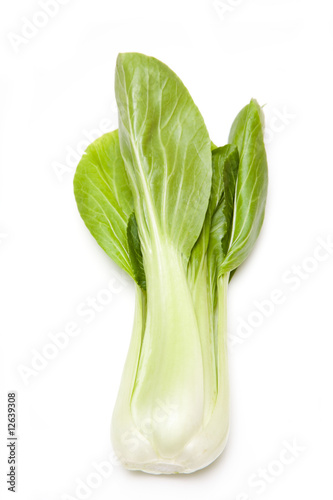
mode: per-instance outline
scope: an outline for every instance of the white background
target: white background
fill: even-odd
[[[6,491],[6,390],[16,390],[18,395],[18,490],[15,498],[22,500],[48,500],[81,498],[77,487],[92,480],[95,462],[114,462],[109,437],[110,420],[130,336],[134,304],[133,288],[97,245],[78,216],[72,190],[74,151],[81,148],[88,133],[101,134],[106,119],[110,130],[117,127],[113,85],[115,61],[118,52],[139,51],[163,60],[181,77],[202,113],[214,143],[225,144],[232,119],[252,96],[265,106],[270,183],[265,223],[254,252],[234,278],[229,293],[231,408],[231,435],[223,456],[207,469],[188,476],[156,476],[128,472],[118,466],[85,496],[94,500],[135,498],[232,500],[332,498],[333,405],[332,398],[333,363],[332,294],[333,250],[318,249],[319,241],[333,240],[332,89],[332,3],[328,0],[227,0],[216,7],[211,0],[124,0],[64,1],[52,18],[40,16],[40,2],[33,0],[1,1],[0,124],[1,128],[0,229],[1,337],[1,497]],[[31,369],[34,352],[41,353],[50,342],[49,333],[62,332],[73,321],[81,331],[42,368],[24,379],[19,372],[23,365]],[[111,279],[118,290],[110,304],[102,307],[89,324],[79,311],[90,297],[103,297]],[[258,303],[269,299],[275,289],[280,290],[281,304],[266,306],[270,317],[258,316]],[[283,465],[279,459],[286,442],[300,447],[291,464]],[[20,39],[27,20],[46,24],[29,32],[30,38]],[[260,488],[250,484],[263,468],[268,473]]]

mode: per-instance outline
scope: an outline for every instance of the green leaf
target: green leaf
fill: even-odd
[[[74,179],[74,193],[80,214],[87,227],[98,243],[115,262],[133,278],[135,277],[131,264],[127,236],[127,229],[130,216],[133,211],[133,197],[129,187],[123,160],[120,152],[118,136],[118,130],[103,135],[89,146],[79,162]]]
[[[228,185],[228,178],[225,178],[227,170],[228,175],[228,164],[225,169],[225,163],[232,160],[236,154],[238,159],[237,147],[228,145],[223,147],[217,148],[212,144],[212,183],[209,203],[203,227],[200,235],[191,253],[190,266],[189,273],[194,279],[207,250],[209,241],[212,221],[213,216],[222,198],[224,188],[224,184]]]
[[[236,146],[229,144],[213,151],[213,170],[219,172],[218,186],[223,194],[220,200],[216,197],[216,201],[220,202],[214,213],[211,224],[208,256],[210,270],[210,274],[216,278],[216,273],[220,276],[220,268],[229,248],[232,231],[234,204],[237,176],[239,165],[239,154]]]
[[[243,108],[236,118],[231,128],[229,142],[237,146],[240,158],[237,182],[233,224],[230,246],[220,269],[220,274],[229,272],[237,268],[249,255],[259,234],[263,222],[264,216],[268,182],[267,161],[263,137],[263,124],[264,120],[262,111],[256,100],[251,100],[250,104]]]
[[[146,290],[146,279],[141,248],[136,219],[133,212],[129,219],[128,223],[127,232],[129,251],[130,258],[133,271],[136,283],[143,289]]]
[[[239,165],[239,155],[237,147],[233,145],[228,145],[218,150],[214,151],[213,157],[216,157],[219,164],[223,165],[223,197],[221,205],[221,236],[222,256],[225,257],[228,251],[232,230],[232,224],[234,208],[234,203],[236,184]]]
[[[207,209],[211,186],[211,143],[201,114],[180,79],[164,64],[154,58],[136,53],[119,54],[117,61],[115,85],[116,97],[119,110],[119,135],[120,145],[133,195],[143,254],[152,242],[162,238],[188,258],[192,248],[200,233]]]

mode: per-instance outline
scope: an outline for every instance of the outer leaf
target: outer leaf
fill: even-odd
[[[143,247],[147,246],[152,237],[158,235],[165,238],[188,258],[191,250],[201,231],[209,199],[211,184],[211,143],[202,117],[184,85],[171,69],[154,58],[135,53],[127,53],[118,55],[116,72],[115,89],[119,112],[119,137],[122,154],[134,197],[135,209],[141,240]]]
[[[130,258],[135,280],[142,289],[146,290],[146,279],[144,267],[143,262],[143,258],[141,250],[141,245],[139,237],[137,224],[134,212],[130,217],[128,223],[127,232],[129,251]]]
[[[229,141],[237,146],[240,154],[240,160],[236,191],[236,195],[231,242],[227,255],[220,269],[220,274],[234,270],[248,257],[259,234],[263,222],[267,192],[268,175],[267,170],[267,162],[263,136],[263,114],[261,108],[255,100],[251,100],[250,104],[243,108],[234,121],[230,132]]]
[[[118,136],[118,131],[105,134],[95,141],[88,147],[77,168],[74,180],[74,192],[79,212],[87,227],[98,243],[113,260],[134,279],[134,274],[130,260],[127,236],[127,228],[130,216],[133,211],[133,197],[129,187],[123,160],[120,152]]]

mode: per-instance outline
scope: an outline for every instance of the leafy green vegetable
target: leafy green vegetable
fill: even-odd
[[[75,195],[80,214],[91,233],[109,256],[136,281],[136,306],[133,331],[112,421],[112,442],[116,452],[126,468],[155,473],[192,472],[209,464],[222,452],[227,439],[229,424],[229,393],[227,351],[227,291],[230,278],[252,249],[263,222],[267,188],[267,164],[263,138],[263,114],[257,102],[253,100],[237,116],[232,126],[228,144],[218,148],[211,142],[202,117],[182,82],[168,67],[156,59],[135,53],[118,55],[116,70],[115,90],[119,113],[119,130],[106,134],[89,146],[78,166],[74,181]]]

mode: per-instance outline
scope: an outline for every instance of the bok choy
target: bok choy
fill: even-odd
[[[254,99],[240,111],[232,125],[227,145],[217,148],[212,144],[202,116],[182,82],[168,67],[156,59],[137,53],[126,53],[118,55],[115,79],[115,91],[119,114],[119,129],[101,136],[88,147],[77,168],[74,181],[75,196],[79,211],[86,225],[101,247],[134,280],[136,291],[136,306],[133,330],[129,350],[113,415],[111,434],[114,449],[125,468],[154,473],[190,473],[206,466],[219,456],[225,446],[229,427],[229,396],[227,350],[227,291],[230,278],[251,252],[263,222],[267,189],[267,164],[263,136],[263,112]]]

